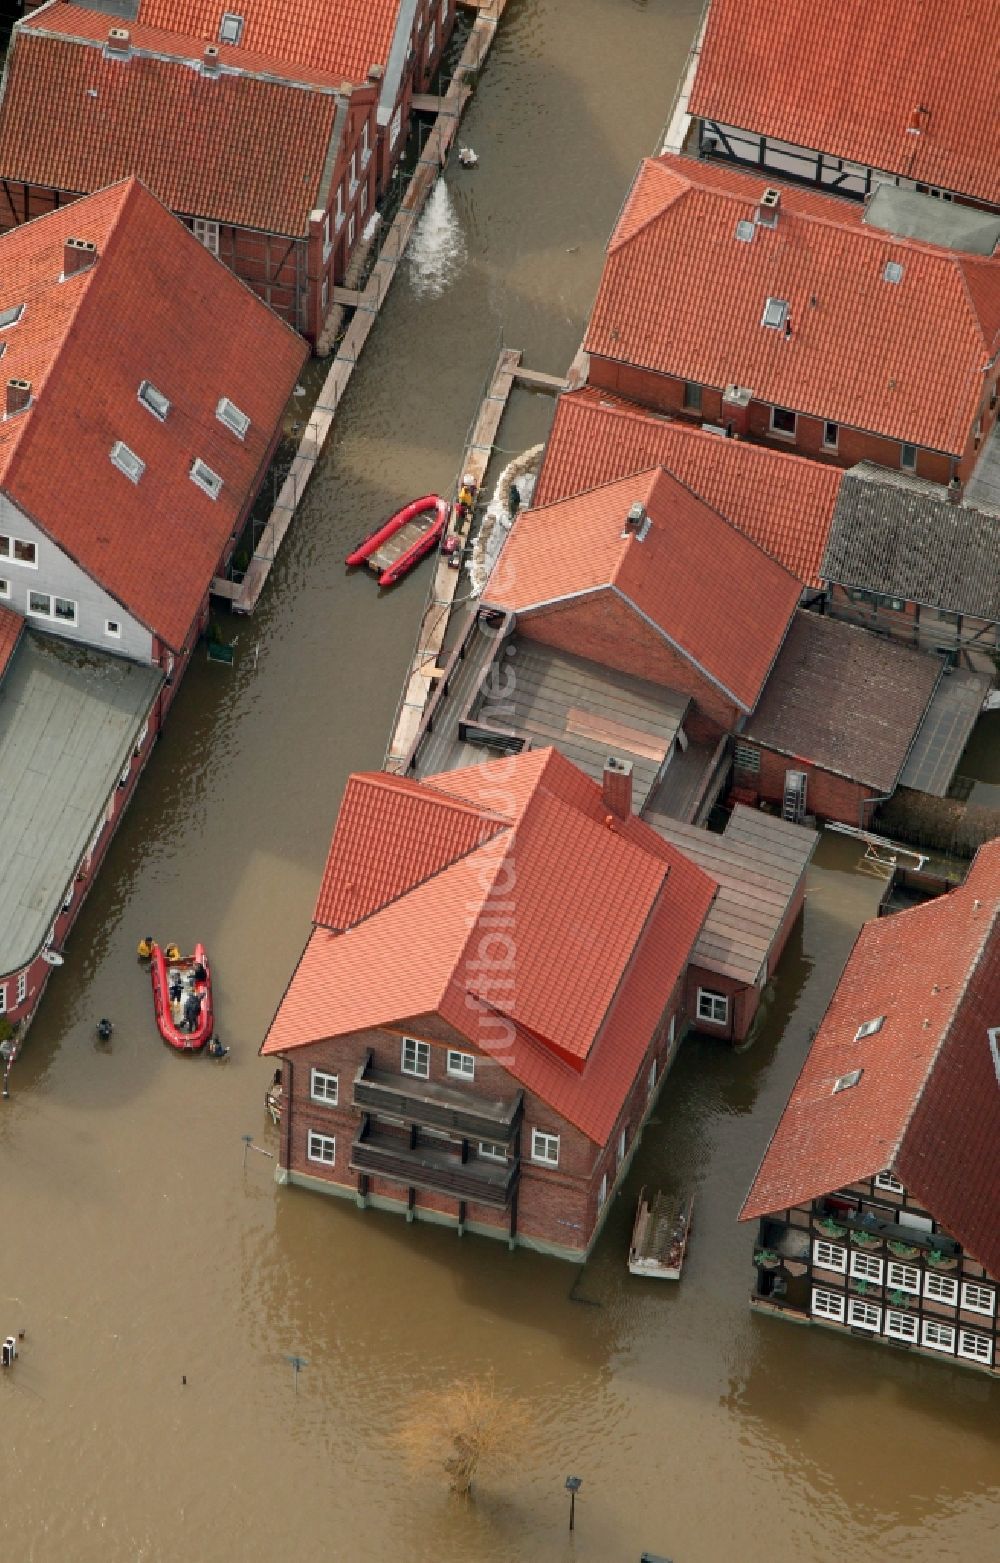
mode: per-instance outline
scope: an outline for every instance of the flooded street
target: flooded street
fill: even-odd
[[[513,0],[461,131],[481,157],[474,173],[454,167],[383,310],[305,503],[254,619],[223,623],[238,645],[234,668],[207,664],[200,650],[33,1027],[0,1117],[5,1217],[0,1265],[0,1334],[26,1329],[19,1363],[0,1379],[4,1441],[3,1559],[16,1563],[147,1563],[412,1559],[437,1563],[634,1563],[644,1548],[685,1563],[881,1560],[945,1563],[1000,1554],[1000,1386],[965,1370],[749,1314],[753,1234],[735,1216],[862,919],[874,912],[882,884],[858,872],[858,845],[827,835],[811,872],[807,911],[786,952],[762,1034],[740,1055],[700,1039],[684,1046],[593,1260],[585,1269],[273,1184],[273,1161],[242,1141],[275,1151],[262,1100],[270,1071],[256,1051],[303,944],[340,795],[349,771],[380,766],[427,591],[427,565],[385,596],[362,571],[348,579],[341,560],[354,540],[410,495],[450,487],[500,341],[522,348],[529,366],[561,372],[577,348],[599,275],[602,251],[638,159],[656,145],[701,7],[700,0]],[[528,1402],[534,1433],[520,1460],[466,1504],[407,1472],[392,1437],[413,1398],[452,1379],[488,1372]],[[225,1067],[169,1054],[159,1042],[135,942],[144,933],[211,951],[219,1031],[234,1053]],[[681,1286],[630,1279],[624,1263],[635,1198],[642,1183],[697,1191],[696,1227]],[[545,437],[552,400],[518,391],[499,432],[504,452]],[[563,1480],[571,1471],[584,1477],[572,1537]],[[107,1013],[116,1025],[110,1045],[95,1041],[95,1021]],[[290,1356],[307,1359],[296,1387]]]

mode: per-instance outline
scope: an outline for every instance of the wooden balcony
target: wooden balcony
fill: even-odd
[[[355,1076],[353,1105],[361,1111],[397,1118],[407,1124],[443,1130],[463,1139],[510,1145],[519,1129],[523,1108],[523,1092],[502,1100],[477,1097],[469,1092],[408,1075],[380,1070],[373,1067],[370,1052]]]
[[[352,1145],[350,1166],[356,1172],[388,1178],[408,1188],[448,1194],[458,1199],[503,1209],[509,1206],[517,1184],[520,1169],[517,1161],[505,1163],[477,1160],[462,1161],[457,1151],[424,1144],[410,1148],[403,1138],[382,1134],[365,1120]]]

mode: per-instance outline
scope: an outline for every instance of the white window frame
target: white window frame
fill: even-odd
[[[821,1268],[843,1274],[847,1272],[847,1248],[841,1245],[818,1239],[813,1240],[813,1263]]]
[[[876,1188],[901,1195],[905,1194],[905,1189],[902,1184],[888,1169],[876,1175],[874,1182]]]
[[[993,1358],[993,1341],[991,1337],[975,1331],[960,1327],[958,1335],[957,1355],[965,1359],[983,1363],[988,1366],[992,1366]]]
[[[133,752],[136,756],[140,751],[148,735],[149,727],[149,721],[147,717],[136,739]]]
[[[996,1309],[996,1292],[994,1288],[977,1282],[966,1281],[962,1283],[961,1298],[961,1308],[990,1317],[994,1316]],[[971,1300],[975,1296],[977,1300]]]
[[[885,1312],[885,1316],[883,1332],[887,1338],[899,1339],[916,1342],[918,1338],[919,1321],[916,1314],[906,1313],[888,1307]]]
[[[430,1045],[425,1041],[404,1036],[401,1047],[401,1072],[415,1078],[428,1079],[430,1074]]]
[[[769,411],[769,431],[772,436],[782,439],[794,441],[797,436],[797,412],[793,409],[771,405]],[[776,412],[789,415],[793,421],[791,430],[779,428],[776,424],[775,419]]]
[[[401,109],[398,105],[390,122],[390,128],[389,140],[390,148],[394,148],[400,136],[402,122],[401,113]]]
[[[657,1068],[656,1061],[654,1058],[650,1065],[647,1078],[647,1099],[651,1099],[655,1091],[657,1082]]]
[[[602,1176],[601,1182],[598,1189],[597,1204],[598,1210],[602,1209],[607,1200],[609,1189],[609,1181],[607,1169]]]
[[[343,196],[343,181],[341,181],[336,192],[335,215],[335,231],[339,233],[343,223],[345,214]]]
[[[251,425],[250,417],[228,397],[222,396],[217,404],[216,411],[216,417],[228,431],[241,441],[244,441]]]
[[[862,1298],[853,1297],[848,1299],[847,1322],[851,1327],[865,1330],[874,1333],[880,1333],[882,1318],[882,1311],[881,1307]]]
[[[4,578],[0,578],[0,599],[9,599],[11,596],[11,587],[9,579]]]
[[[559,1162],[560,1136],[533,1127],[531,1139],[531,1161],[536,1164],[551,1167],[557,1167]]]
[[[120,621],[107,619],[104,623],[104,634],[111,638],[122,639],[122,629]]]
[[[140,482],[145,470],[145,462],[121,440],[115,442],[109,453],[112,464],[131,482],[136,485]]]
[[[437,38],[436,37],[436,23],[432,20],[429,28],[427,42],[427,58],[432,57],[435,51]]]
[[[479,1158],[497,1162],[506,1163],[508,1159],[507,1147],[493,1142],[478,1142],[477,1154]]]
[[[624,1162],[627,1148],[627,1125],[622,1127],[618,1139],[616,1155],[616,1165],[619,1169]]]
[[[15,306],[9,306],[0,312],[0,330],[5,330],[17,324],[23,316],[25,305],[22,303]]]
[[[328,259],[332,249],[331,224],[331,215],[328,210],[323,219],[322,233],[323,237],[323,247],[322,251],[324,264]]]
[[[77,626],[79,622],[79,611],[78,604],[75,600],[53,595],[52,600],[52,616],[53,622]],[[60,613],[58,609],[60,604],[71,609],[71,613]]]
[[[887,1266],[886,1285],[887,1290],[897,1290],[915,1296],[919,1296],[921,1289],[921,1272],[918,1266],[890,1259]]]
[[[352,151],[349,165],[348,178],[348,183],[349,199],[353,199],[358,187],[357,156],[357,149]]]
[[[28,987],[28,978],[27,971],[23,970],[18,974],[17,981],[17,996],[16,1001],[17,1005],[23,1004],[27,997]]]
[[[729,1000],[728,996],[715,990],[697,988],[696,1015],[699,1020],[719,1025],[728,1025],[729,1011]],[[721,1007],[721,1016],[716,1012]]]
[[[474,1055],[454,1050],[448,1050],[446,1058],[446,1074],[451,1077],[466,1080],[473,1080],[475,1075],[475,1059]]]
[[[8,562],[25,568],[38,569],[38,543],[9,534],[0,534],[0,558],[4,558]],[[17,547],[33,550],[33,558],[29,559],[19,558],[15,551]]]
[[[223,13],[220,23],[219,32],[219,42],[232,47],[239,47],[242,39],[245,22],[243,14],[228,11]],[[225,30],[227,23],[235,25],[236,37],[225,37]]]
[[[367,168],[371,156],[370,133],[370,124],[367,119],[363,122],[361,136],[361,163],[362,169]]]
[[[28,591],[26,601],[26,612],[27,616],[52,619],[52,594],[32,590]],[[35,606],[32,599],[44,600],[48,606],[44,608]]]
[[[829,451],[837,451],[839,444],[839,424],[833,420],[824,420],[822,443],[822,449]],[[833,436],[832,441],[829,437],[829,430],[833,430]]]
[[[354,246],[356,235],[356,215],[352,212],[348,220],[347,247],[349,252]]]
[[[359,209],[362,216],[367,212],[368,204],[368,188],[366,183],[361,188],[360,204]]]
[[[192,223],[192,231],[196,239],[217,259],[219,255],[219,234],[220,226],[218,222],[205,219],[193,218]]]
[[[213,501],[217,500],[223,488],[223,480],[202,458],[196,457],[192,462],[189,472],[190,480]]]
[[[813,1316],[821,1318],[829,1318],[842,1323],[845,1316],[845,1299],[843,1295],[825,1288],[813,1287],[811,1297],[810,1312]]]
[[[879,1032],[884,1024],[886,1017],[882,1015],[868,1020],[859,1025],[855,1033],[854,1040],[859,1041]]]
[[[138,398],[142,405],[160,422],[165,422],[171,408],[171,403],[168,397],[151,382],[144,379],[139,385]]]
[[[308,1161],[327,1166],[334,1166],[336,1159],[336,1137],[326,1135],[314,1130],[309,1130],[307,1134],[307,1144],[306,1153]]]
[[[956,1346],[956,1329],[954,1325],[935,1319],[924,1319],[922,1324],[921,1337],[921,1344],[930,1349],[949,1354],[954,1354]]]
[[[310,1098],[312,1102],[327,1107],[335,1107],[339,1105],[339,1076],[313,1067],[310,1071]]]
[[[877,1256],[852,1248],[850,1254],[850,1275],[871,1281],[880,1286],[882,1285],[884,1270],[884,1261]]]
[[[933,1270],[928,1270],[924,1276],[924,1296],[929,1299],[950,1306],[954,1306],[958,1303],[959,1291],[959,1285],[957,1279]]]
[[[917,468],[918,452],[918,447],[910,442],[901,442],[900,449],[900,470],[915,473]],[[912,460],[907,459],[908,452],[912,452]]]
[[[7,1012],[7,983],[0,983],[0,1016]]]

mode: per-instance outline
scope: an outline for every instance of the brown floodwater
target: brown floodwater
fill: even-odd
[[[370,578],[346,578],[340,560],[357,533],[411,494],[449,484],[501,337],[541,369],[563,369],[576,349],[599,272],[601,250],[639,157],[656,143],[701,4],[696,0],[513,0],[462,132],[482,158],[476,173],[450,172],[414,265],[400,275],[258,616],[225,626],[238,642],[234,669],[196,662],[44,1002],[0,1116],[4,1203],[0,1271],[0,1333],[26,1329],[21,1358],[0,1380],[3,1438],[2,1558],[17,1563],[233,1563],[237,1560],[426,1559],[436,1563],[636,1560],[644,1547],[681,1563],[986,1559],[1000,1554],[1000,1387],[968,1372],[749,1314],[751,1234],[734,1217],[858,927],[880,894],[849,840],[827,838],[815,862],[805,917],[786,954],[762,1035],[740,1055],[699,1040],[684,1047],[593,1261],[584,1269],[274,1185],[272,1160],[242,1143],[276,1149],[262,1109],[268,1069],[255,1052],[302,945],[342,785],[350,770],[380,765],[426,590],[426,568],[381,600]],[[534,1431],[510,1470],[485,1480],[471,1505],[406,1472],[392,1439],[406,1407],[457,1377],[489,1372],[526,1402]],[[134,944],[145,931],[186,944],[204,938],[215,963],[220,1031],[235,1051],[226,1067],[172,1056],[159,1044]],[[697,1191],[697,1230],[680,1287],[629,1279],[623,1263],[634,1200],[641,1183]],[[542,438],[552,411],[547,398],[519,393],[500,431],[505,450]],[[569,1472],[584,1477],[572,1539],[563,1482]],[[100,1014],[116,1022],[109,1047],[94,1040]],[[307,1358],[296,1392],[289,1356]]]

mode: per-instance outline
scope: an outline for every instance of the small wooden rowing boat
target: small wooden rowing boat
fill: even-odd
[[[437,495],[427,495],[413,501],[398,511],[360,543],[347,557],[345,562],[350,568],[364,563],[379,576],[380,587],[392,586],[436,546],[447,526],[450,510],[448,502]]]
[[[162,947],[154,943],[150,963],[155,1018],[163,1040],[177,1051],[200,1051],[211,1037],[214,1023],[210,969],[206,951],[201,944],[196,945],[193,955],[169,959]]]
[[[689,1238],[694,1200],[692,1196],[686,1199],[657,1192],[648,1201],[644,1187],[640,1194],[628,1260],[629,1271],[634,1275],[673,1280],[680,1278]]]

